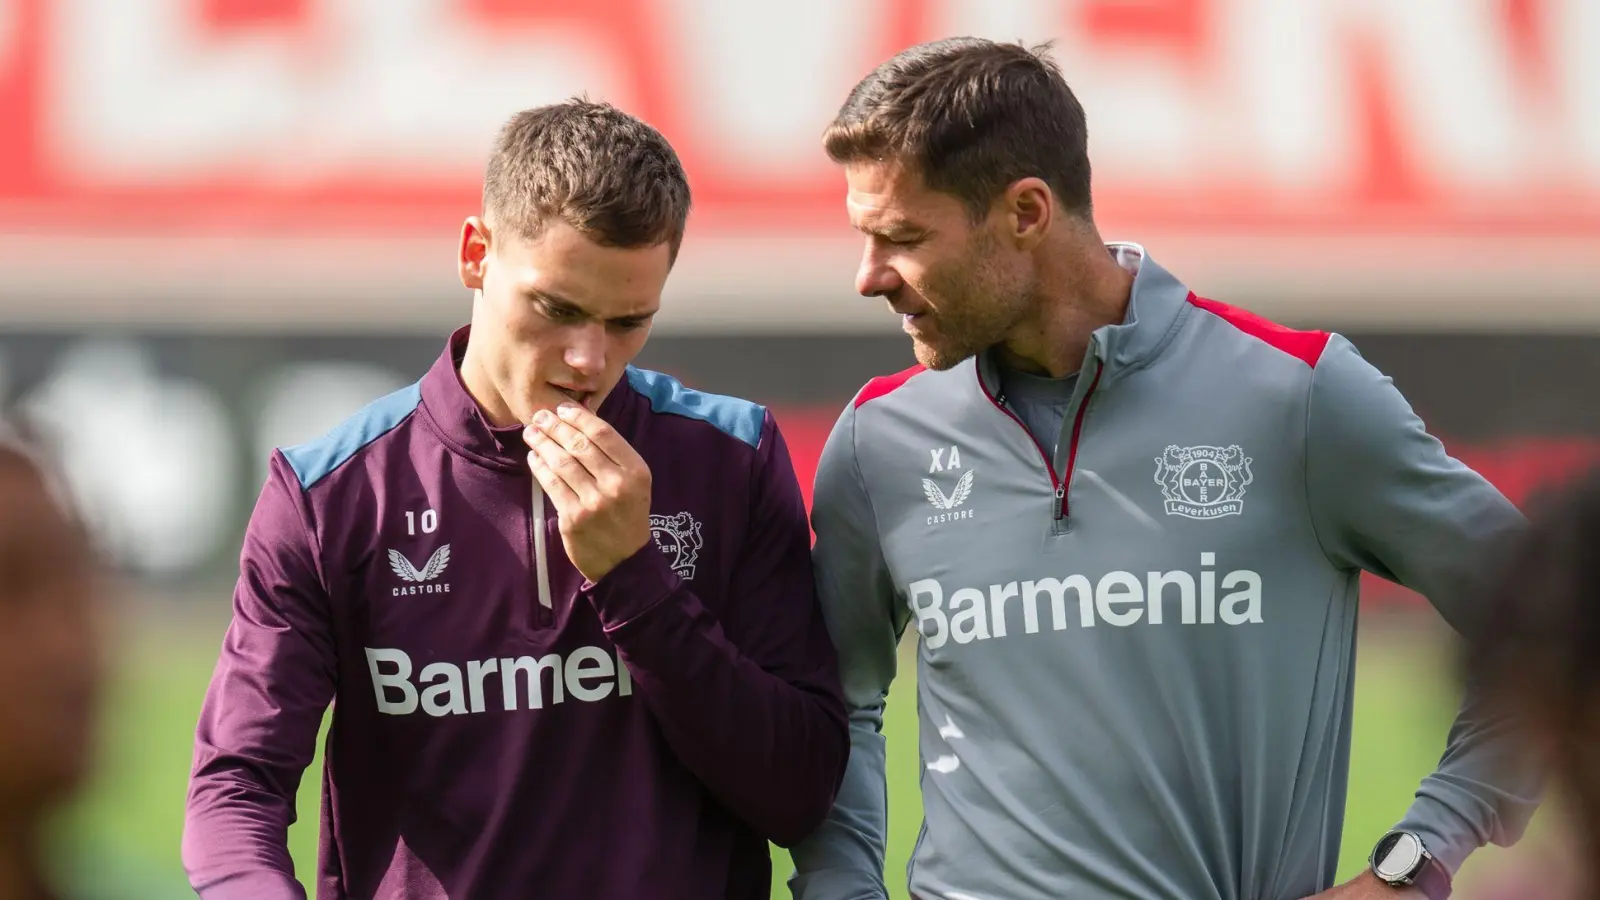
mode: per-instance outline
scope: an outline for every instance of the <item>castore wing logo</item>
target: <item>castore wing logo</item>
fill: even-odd
[[[408,558],[397,550],[389,550],[389,560],[391,568],[395,574],[405,581],[417,583],[432,581],[444,572],[450,560],[450,544],[445,544],[437,549],[419,571]]]
[[[952,510],[962,505],[970,494],[972,489],[974,470],[969,469],[960,478],[948,496],[942,490],[932,479],[923,477],[922,484],[927,499],[936,509]]]

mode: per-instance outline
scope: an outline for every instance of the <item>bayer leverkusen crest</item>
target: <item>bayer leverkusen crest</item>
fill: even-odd
[[[1170,444],[1156,461],[1155,481],[1161,486],[1166,514],[1200,520],[1209,520],[1241,513],[1245,488],[1252,482],[1251,461],[1238,445],[1180,447]]]
[[[660,550],[666,557],[671,567],[681,578],[688,580],[693,578],[698,555],[702,547],[701,525],[689,512],[681,512],[673,516],[654,514],[650,515],[651,534]]]

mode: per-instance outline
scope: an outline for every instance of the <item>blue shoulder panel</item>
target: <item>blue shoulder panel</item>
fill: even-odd
[[[723,432],[753,447],[758,447],[765,417],[765,408],[750,401],[728,396],[700,392],[686,387],[675,379],[662,373],[630,366],[626,372],[630,387],[649,399],[653,411],[683,416],[708,422]]]
[[[418,407],[421,401],[421,385],[420,381],[374,401],[355,413],[324,435],[312,441],[284,449],[284,455],[299,479],[302,489],[308,489],[348,460],[360,450],[397,426]]]

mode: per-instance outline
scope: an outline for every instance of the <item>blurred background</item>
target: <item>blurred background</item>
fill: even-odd
[[[1055,42],[1055,53],[1088,110],[1098,218],[1107,239],[1135,240],[1198,292],[1297,326],[1340,330],[1396,382],[1447,446],[1521,504],[1600,459],[1600,0],[268,0],[0,0],[0,405],[34,420],[57,443],[68,475],[125,577],[117,628],[117,680],[105,723],[99,777],[61,825],[60,864],[85,897],[189,897],[177,852],[194,720],[228,615],[239,541],[272,447],[313,438],[373,398],[419,377],[470,309],[453,267],[460,219],[474,212],[491,134],[512,111],[580,93],[611,101],[657,125],[680,150],[696,194],[689,236],[642,364],[771,405],[788,435],[805,489],[831,421],[862,381],[913,361],[895,316],[851,290],[859,244],[846,222],[842,178],[822,155],[817,137],[850,86],[878,61],[914,42],[957,34]],[[1373,581],[1363,615],[1351,796],[1341,875],[1351,875],[1436,760],[1455,705],[1450,638],[1424,600]],[[893,827],[889,878],[897,893],[919,819],[910,667],[890,702]],[[293,843],[303,879],[314,867],[317,777],[308,774]],[[1458,897],[1479,897],[1517,854],[1483,852],[1466,867]]]

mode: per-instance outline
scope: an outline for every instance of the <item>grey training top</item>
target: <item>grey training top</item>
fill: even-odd
[[[1071,408],[1077,379],[1077,372],[1058,379],[1024,372],[999,364],[997,373],[1001,390],[996,395],[997,402],[1008,408],[1018,416],[1040,446],[1053,452],[1059,440],[1067,414]]]
[[[1339,335],[1293,331],[1195,295],[1131,244],[1111,248],[1137,274],[1126,322],[1094,332],[1054,454],[994,402],[995,370],[986,354],[943,372],[914,370],[869,383],[839,418],[820,460],[814,495],[815,564],[828,627],[839,650],[854,745],[845,782],[827,824],[795,850],[794,894],[802,900],[882,898],[886,805],[881,715],[904,626],[916,620],[923,827],[907,874],[911,891],[923,900],[1297,900],[1329,886],[1335,876],[1346,796],[1359,573],[1369,571],[1419,590],[1458,629],[1473,623],[1473,584],[1484,558],[1523,518],[1487,481],[1447,455],[1393,385]],[[1476,846],[1514,841],[1532,813],[1540,784],[1468,703],[1452,730],[1440,769],[1424,781],[1403,821],[1452,872]]]

